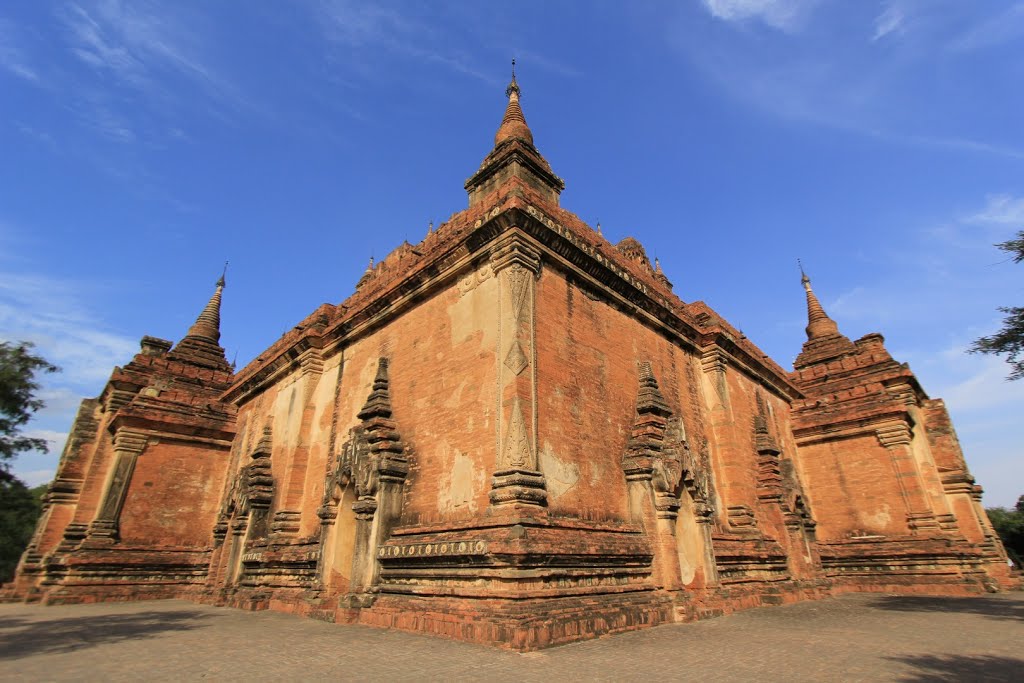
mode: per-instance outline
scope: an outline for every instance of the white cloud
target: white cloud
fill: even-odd
[[[126,362],[133,356],[138,342],[101,329],[101,324],[90,315],[77,293],[85,289],[81,284],[48,277],[7,272],[0,274],[0,339],[32,341],[44,357],[61,367],[63,381],[75,385],[95,385],[105,380],[114,365]]]
[[[67,436],[66,431],[73,422],[82,398],[98,395],[114,366],[127,363],[137,351],[137,341],[108,330],[90,311],[88,296],[96,288],[86,283],[38,275],[0,271],[0,341],[33,341],[37,353],[60,368],[60,372],[37,377],[42,387],[38,394],[46,406],[34,415],[25,434],[48,441],[47,453],[23,453],[13,464],[12,471],[31,486],[51,479]]]
[[[871,41],[877,41],[895,32],[901,31],[905,17],[902,8],[898,5],[894,3],[889,5],[875,20],[875,31]]]
[[[758,20],[771,27],[785,31],[793,31],[800,27],[804,19],[819,0],[702,0],[705,7],[716,18],[727,21],[739,21]]]
[[[15,469],[14,474],[27,486],[31,488],[51,482],[55,475],[55,469],[45,469],[18,471]]]
[[[980,417],[991,417],[994,412],[1011,405],[1024,405],[1024,383],[1006,381],[1010,368],[1004,360],[993,356],[977,356],[967,355],[967,345],[955,345],[946,351],[936,354],[935,361],[945,363],[945,372],[958,378],[951,383],[935,388],[950,406],[963,413],[981,413]]]
[[[1024,226],[1024,197],[1015,197],[1004,194],[998,194],[989,196],[985,207],[965,219],[968,223],[1002,226]]]

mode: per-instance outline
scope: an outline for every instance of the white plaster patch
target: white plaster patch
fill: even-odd
[[[477,508],[476,502],[477,493],[484,483],[484,474],[482,470],[478,471],[472,458],[464,453],[456,452],[451,465],[447,470],[446,475],[441,481],[438,493],[438,510],[443,516],[455,511],[467,511],[473,514]]]
[[[497,295],[497,279],[490,276],[489,266],[465,276],[457,286],[460,294],[459,298],[447,308],[451,332],[451,341],[453,345],[462,343],[476,335],[481,335],[481,348],[492,348],[496,341],[497,320],[495,303]]]
[[[553,454],[550,444],[546,443],[539,454],[540,468],[545,477],[549,500],[556,500],[577,484],[580,477],[579,467],[572,463],[565,463]]]
[[[871,516],[861,511],[859,516],[863,524],[872,530],[884,531],[888,528],[891,522],[890,507],[888,504],[883,504],[881,509]]]

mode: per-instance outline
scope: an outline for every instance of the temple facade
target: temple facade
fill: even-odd
[[[57,604],[171,597],[252,609],[284,610],[330,621],[400,628],[525,650],[621,631],[851,591],[968,595],[1015,586],[942,401],[928,397],[908,367],[890,356],[879,333],[851,341],[825,312],[804,275],[808,337],[792,371],[784,370],[703,302],[684,303],[635,238],[613,244],[558,203],[563,184],[533,143],[514,76],[493,148],[465,185],[470,205],[416,244],[405,243],[364,273],[353,295],[338,305],[324,304],[237,373],[219,345],[222,277],[211,300],[179,343],[143,336],[139,354],[115,370],[99,397],[82,402],[33,539],[4,597]]]

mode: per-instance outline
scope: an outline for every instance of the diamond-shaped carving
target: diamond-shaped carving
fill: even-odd
[[[518,375],[528,366],[529,362],[518,340],[513,343],[504,361],[504,365],[515,374]]]

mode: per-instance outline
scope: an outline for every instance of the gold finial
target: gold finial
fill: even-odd
[[[798,266],[800,270],[801,274],[801,282],[806,285],[809,284],[810,280],[803,268],[802,263],[800,258],[797,258]]]
[[[434,231],[434,224],[432,220],[431,220],[428,225],[428,235],[433,233]]]
[[[600,220],[598,219],[596,223],[596,229],[599,235],[603,235],[601,224]]]

